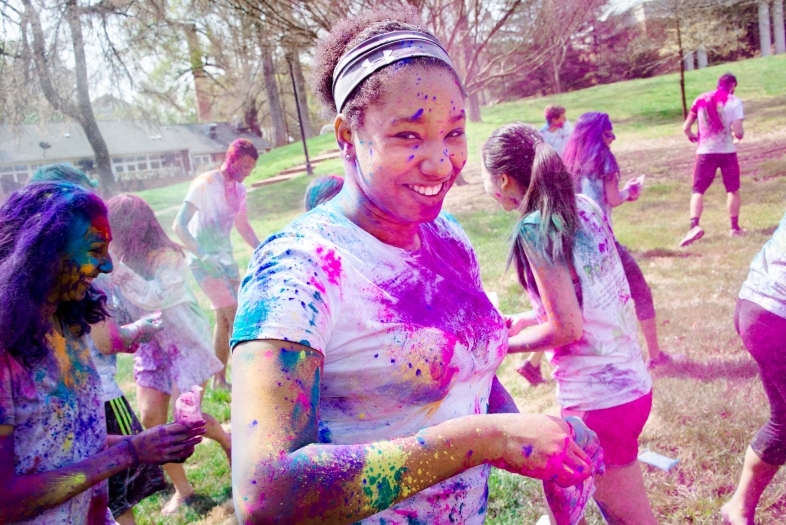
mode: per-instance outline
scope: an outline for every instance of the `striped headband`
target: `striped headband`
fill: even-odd
[[[339,61],[333,72],[333,83],[332,92],[337,112],[341,112],[346,101],[356,88],[367,78],[379,70],[395,62],[414,57],[431,57],[442,61],[455,71],[454,67],[446,51],[436,38],[426,33],[414,31],[392,31],[368,39],[358,45],[345,54]]]

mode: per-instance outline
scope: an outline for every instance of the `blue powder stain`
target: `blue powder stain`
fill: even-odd
[[[422,370],[418,369],[416,371],[416,376],[419,376],[417,377],[421,376],[421,371]]]
[[[370,156],[373,155],[373,149],[370,148],[369,150],[369,154]]]
[[[424,100],[428,100],[428,95],[424,95]]]
[[[522,450],[527,458],[529,458],[533,451],[533,446],[531,445],[525,445]]]
[[[407,160],[410,161],[412,161],[414,159],[414,155],[410,155]]]
[[[408,366],[410,369],[414,367],[413,366],[412,363],[408,363]]]
[[[302,340],[298,341],[298,344],[302,344],[300,345],[311,347],[310,342],[307,340]]]
[[[418,118],[423,114],[424,110],[423,108],[420,108],[418,111],[413,114],[410,118],[410,120],[414,120]]]
[[[391,359],[390,361],[391,363],[395,363],[395,359]]]
[[[378,358],[379,354],[375,354],[374,357],[377,358]]]
[[[253,420],[249,426],[249,428],[253,428],[258,425],[258,421],[257,420]]]

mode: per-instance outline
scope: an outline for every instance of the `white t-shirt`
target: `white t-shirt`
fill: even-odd
[[[784,215],[772,238],[767,242],[753,260],[750,266],[750,272],[739,293],[740,298],[753,302],[772,313],[786,319],[786,215]]]
[[[410,252],[381,242],[339,213],[331,201],[312,210],[263,243],[256,251],[242,285],[232,344],[259,339],[289,340],[309,346],[325,355],[319,405],[319,440],[324,443],[349,444],[373,442],[413,435],[423,428],[466,415],[487,413],[492,379],[507,350],[507,337],[503,319],[483,292],[476,257],[465,234],[454,218],[442,213],[434,222],[419,225],[421,249]],[[361,522],[365,524],[452,523],[479,524],[485,520],[489,466],[483,465],[467,470]]]
[[[185,201],[193,204],[197,210],[188,225],[188,230],[195,239],[201,250],[206,254],[232,254],[232,248],[230,236],[235,217],[240,211],[246,207],[246,189],[243,184],[234,181],[226,185],[224,177],[220,171],[214,170],[200,175],[191,182]]]
[[[562,408],[583,411],[615,407],[635,400],[648,393],[652,387],[652,381],[644,363],[637,337],[637,323],[628,283],[615,244],[614,235],[602,212],[597,205],[584,195],[576,195],[580,222],[573,248],[573,263],[581,284],[582,299],[583,335],[578,341],[546,353],[554,369],[553,374],[557,384],[557,400]],[[540,221],[540,212],[534,212],[522,220],[521,227],[530,243],[534,246],[538,244],[537,226]],[[546,321],[546,315],[538,292],[534,285],[528,287],[528,293],[541,323]]]
[[[569,121],[565,121],[562,127],[559,128],[553,132],[549,131],[549,125],[547,124],[543,126],[540,130],[541,135],[544,141],[548,144],[562,157],[563,152],[573,130],[573,124]]]
[[[691,108],[691,112],[697,115],[698,131],[699,137],[697,149],[697,154],[722,153],[735,153],[736,149],[731,131],[731,122],[744,119],[742,100],[730,94],[725,103],[717,102],[717,111],[722,126],[715,129],[711,126],[707,109],[707,105],[711,103],[713,92],[709,92],[698,97],[694,102]]]

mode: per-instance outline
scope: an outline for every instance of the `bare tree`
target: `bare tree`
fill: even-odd
[[[12,122],[19,122],[40,108],[29,93],[40,93],[55,112],[71,118],[81,126],[95,154],[95,162],[103,193],[110,196],[116,192],[116,183],[112,172],[109,152],[94,115],[90,99],[90,84],[87,61],[85,28],[91,29],[93,22],[100,28],[105,26],[109,17],[128,9],[131,0],[82,7],[76,0],[56,2],[20,0],[2,2],[1,14],[4,26],[13,34],[13,51],[4,53],[4,61],[7,66],[5,73],[18,76],[4,81],[4,87],[15,86],[17,91],[5,94],[4,117]],[[93,33],[103,50],[114,49],[108,33],[98,30]],[[104,53],[101,59],[112,62],[115,58],[110,53]],[[63,49],[64,42],[70,51]],[[28,91],[27,96],[18,90]]]

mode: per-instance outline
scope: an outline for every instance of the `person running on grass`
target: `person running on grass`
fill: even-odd
[[[563,419],[519,413],[495,373],[505,354],[507,337],[503,319],[483,293],[477,259],[463,230],[453,218],[441,213],[442,202],[467,160],[463,88],[445,50],[417,18],[415,8],[377,9],[357,18],[339,20],[315,52],[314,84],[321,103],[335,118],[335,135],[344,160],[345,182],[338,196],[302,216],[256,249],[242,286],[233,340],[233,375],[232,420],[238,431],[233,433],[233,494],[240,523],[411,523],[480,525],[486,518],[490,466],[566,485],[576,484],[594,473],[595,438],[584,453]]]
[[[209,321],[200,309],[187,281],[183,249],[167,237],[149,205],[138,196],[125,194],[114,197],[107,202],[109,223],[115,235],[111,247],[118,261],[111,278],[118,292],[119,302],[130,311],[140,316],[161,310],[163,327],[149,342],[141,344],[134,356],[134,379],[137,386],[137,396],[143,425],[148,428],[166,423],[171,401],[198,384],[205,388],[208,379],[223,369],[223,365],[211,351]],[[162,514],[172,514],[195,493],[187,478],[182,464],[173,463],[163,466],[175,486],[175,493],[162,510]],[[205,436],[218,442],[230,459],[231,438],[214,417],[203,412],[203,417],[207,423]]]
[[[105,298],[93,285],[95,278],[114,269],[108,250],[111,235],[105,204],[93,193],[70,183],[47,182],[29,185],[13,193],[0,208],[0,517],[3,524],[20,525],[115,524],[107,505],[106,479],[141,464],[152,465],[188,458],[205,431],[204,422],[159,426],[132,436],[107,435],[100,379],[85,340],[92,326],[106,319]]]
[[[534,310],[508,317],[508,353],[546,351],[554,370],[562,416],[578,416],[599,436],[607,471],[595,477],[595,499],[609,523],[656,525],[638,462],[638,438],[648,418],[652,403],[652,380],[641,358],[631,294],[612,231],[603,212],[590,198],[575,193],[571,176],[554,150],[544,142],[535,127],[514,123],[495,130],[482,148],[482,174],[486,192],[507,211],[515,211],[521,215],[513,240],[509,259],[515,266],[521,284],[527,292]]]
[[[692,193],[690,203],[690,229],[680,243],[680,247],[686,247],[704,236],[704,231],[699,224],[703,208],[703,196],[715,178],[717,170],[720,169],[727,196],[727,206],[730,218],[730,232],[731,237],[744,235],[745,231],[738,224],[741,205],[739,192],[740,186],[740,170],[735,143],[743,139],[743,102],[734,95],[738,80],[732,73],[726,73],[719,78],[716,90],[700,95],[693,103],[683,126],[684,132],[691,142],[697,143],[696,158],[693,173]],[[693,123],[697,123],[698,134],[693,133]]]
[[[548,105],[544,111],[546,123],[540,130],[541,135],[544,141],[548,144],[562,157],[566,145],[573,130],[573,125],[566,119],[566,111],[564,107],[556,105]]]
[[[259,245],[259,240],[248,220],[246,201],[246,189],[243,183],[256,165],[259,153],[252,143],[245,139],[237,139],[228,148],[225,161],[220,169],[203,173],[192,182],[183,204],[176,217],[173,227],[176,234],[188,251],[188,264],[199,286],[207,296],[215,313],[215,328],[213,336],[213,346],[216,355],[224,365],[224,369],[214,376],[213,387],[227,389],[226,368],[229,356],[229,341],[237,307],[237,292],[240,278],[239,270],[234,258],[230,235],[233,224],[242,238],[254,249]]]
[[[753,259],[748,276],[741,288],[737,301],[734,318],[735,326],[744,345],[758,365],[762,382],[770,404],[771,412],[769,421],[756,433],[745,454],[742,472],[738,485],[730,501],[723,505],[721,512],[724,522],[730,525],[751,525],[755,523],[755,511],[762,494],[782,465],[786,464],[786,216],[785,214],[773,236]]]

